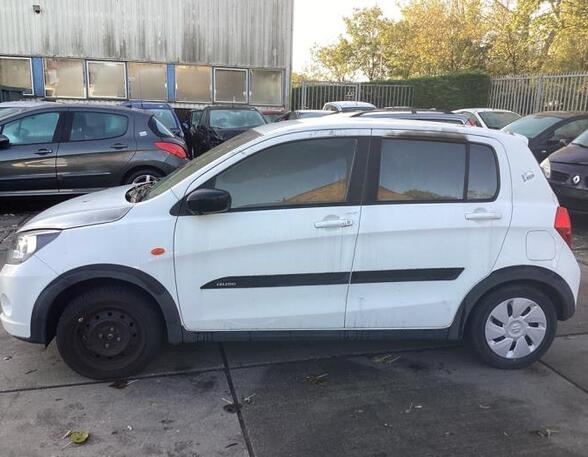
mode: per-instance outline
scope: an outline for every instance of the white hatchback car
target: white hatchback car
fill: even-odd
[[[558,320],[569,319],[574,314],[581,273],[570,247],[571,225],[523,139],[506,133],[435,123],[330,117],[272,124],[253,129],[213,149],[156,184],[108,189],[64,202],[34,217],[18,230],[0,277],[1,321],[8,332],[21,339],[46,345],[56,336],[58,350],[71,368],[88,377],[102,379],[129,376],[144,366],[165,340],[172,343],[234,339],[335,337],[343,339],[412,337],[456,340],[468,335],[471,346],[486,363],[502,368],[522,367],[540,358],[552,343]]]

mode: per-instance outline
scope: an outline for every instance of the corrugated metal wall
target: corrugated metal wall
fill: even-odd
[[[292,43],[293,0],[40,0],[41,14],[33,13],[34,0],[0,0],[0,54],[76,57],[138,61],[196,63],[246,67],[285,68],[289,80]]]

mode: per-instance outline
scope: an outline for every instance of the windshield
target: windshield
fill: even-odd
[[[178,126],[172,113],[171,110],[163,108],[151,108],[147,110],[152,112],[157,119],[158,120],[169,129],[178,129]]]
[[[146,200],[155,197],[165,192],[178,183],[214,161],[233,150],[261,136],[261,134],[254,130],[249,130],[239,135],[234,137],[192,160],[166,177],[157,182],[149,191],[146,196]]]
[[[520,118],[520,116],[513,112],[489,111],[485,111],[483,112],[479,112],[478,114],[482,119],[489,129],[500,129]]]
[[[575,139],[571,142],[574,144],[582,146],[586,148],[588,148],[588,130],[586,130]]]
[[[223,109],[219,110],[210,110],[210,127],[214,129],[249,129],[266,123],[262,116],[259,112],[252,110],[232,110]]]
[[[562,118],[551,116],[530,115],[519,119],[504,127],[504,130],[508,132],[520,134],[530,139],[534,138],[550,127],[561,121]]]

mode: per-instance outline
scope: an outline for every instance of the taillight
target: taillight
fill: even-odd
[[[568,212],[566,208],[562,207],[558,207],[556,212],[554,226],[556,230],[570,247],[572,246],[572,229],[570,217]]]
[[[154,146],[159,149],[165,151],[182,159],[187,159],[187,154],[184,148],[178,144],[165,142],[154,142]]]

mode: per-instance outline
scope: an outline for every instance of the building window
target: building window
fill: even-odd
[[[261,105],[282,105],[282,90],[283,86],[282,77],[282,71],[264,70],[255,69],[250,71],[250,103]]]
[[[176,77],[176,100],[186,102],[211,102],[211,68],[204,66],[176,65],[175,69]]]
[[[128,63],[128,71],[130,98],[135,99],[158,100],[167,100],[167,66],[164,64],[138,63]]]
[[[214,98],[215,102],[240,103],[247,103],[247,70],[233,69],[215,69],[215,96]]]
[[[121,62],[91,61],[87,61],[88,87],[88,96],[95,98],[118,98],[122,99],[127,98],[126,81],[126,68],[125,63]]]
[[[82,98],[86,98],[86,93],[84,73],[84,61],[80,59],[50,58],[45,58],[44,64],[45,96],[50,97]]]
[[[30,58],[22,58],[0,57],[0,86],[4,86],[23,90],[24,95],[33,95],[32,67]]]

